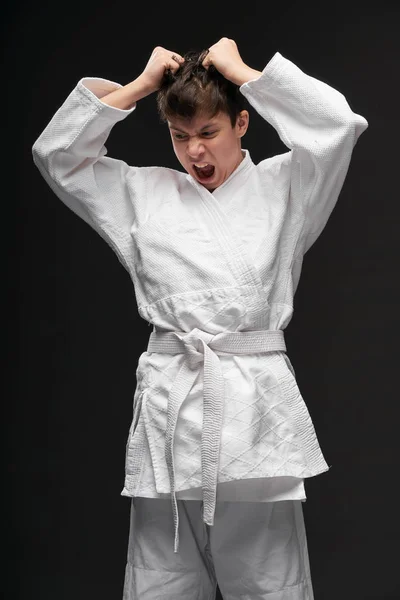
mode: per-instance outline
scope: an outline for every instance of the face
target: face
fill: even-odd
[[[168,121],[170,132],[175,153],[180,163],[188,173],[211,192],[221,185],[238,166],[243,159],[241,148],[241,137],[247,132],[249,116],[248,111],[243,110],[237,118],[236,126],[232,128],[229,116],[222,112],[212,118],[202,115],[197,116],[189,121],[175,117]],[[195,164],[202,166],[207,163],[215,169],[209,167],[202,171],[196,169]]]

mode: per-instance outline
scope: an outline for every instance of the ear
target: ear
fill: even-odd
[[[239,114],[237,118],[236,127],[238,137],[243,137],[246,132],[248,128],[249,122],[249,112],[246,110],[242,110]]]

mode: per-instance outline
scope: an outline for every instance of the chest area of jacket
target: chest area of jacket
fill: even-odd
[[[250,187],[233,193],[219,196],[210,194],[204,199],[197,191],[189,187],[179,192],[175,190],[167,190],[161,195],[150,199],[146,220],[135,224],[132,228],[131,233],[141,251],[145,251],[147,246],[167,249],[172,246],[175,252],[185,253],[190,247],[199,253],[218,251],[228,237],[232,244],[238,243],[256,263],[260,246],[272,242],[273,252],[279,251],[279,241],[284,228],[287,209],[287,199],[284,194],[278,195],[276,189],[266,190],[262,194]]]

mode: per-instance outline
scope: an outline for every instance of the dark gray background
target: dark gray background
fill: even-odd
[[[3,236],[7,278],[5,319],[8,355],[4,399],[7,484],[5,518],[8,529],[6,599],[63,600],[112,600],[121,598],[129,519],[129,500],[121,497],[125,448],[131,417],[137,359],[146,347],[151,328],[139,317],[130,278],[105,242],[61,203],[44,182],[33,163],[30,147],[81,77],[96,76],[126,84],[140,74],[156,44],[178,52],[207,48],[224,36],[234,39],[246,64],[261,71],[277,50],[309,74],[329,83],[344,94],[353,109],[369,120],[369,127],[358,142],[340,198],[323,233],[305,257],[292,320],[285,333],[287,346],[302,394],[308,406],[330,471],[306,482],[308,501],[304,504],[315,600],[379,600],[399,598],[399,528],[397,487],[399,460],[398,355],[399,313],[399,197],[398,186],[399,92],[399,10],[387,2],[352,6],[350,2],[322,3],[303,2],[226,4],[101,2],[21,3],[3,9],[3,133],[9,134],[3,161]],[[158,121],[154,95],[140,101],[135,112],[114,128],[106,144],[109,155],[137,165],[160,165],[181,169],[173,152],[167,128]],[[249,130],[242,142],[256,162],[286,150],[275,131],[251,109]]]

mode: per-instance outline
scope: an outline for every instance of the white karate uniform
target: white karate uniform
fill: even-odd
[[[345,179],[356,140],[369,124],[363,117],[353,112],[341,92],[306,74],[277,51],[258,78],[244,83],[239,89],[253,107],[274,128],[289,151],[254,164],[247,149],[243,149],[243,160],[229,178],[211,193],[188,173],[161,167],[136,167],[107,156],[105,143],[114,125],[136,111],[116,109],[102,102],[100,98],[122,85],[102,78],[86,77],[79,81],[32,147],[34,162],[55,194],[109,243],[133,280],[139,315],[154,326],[147,349],[138,360],[132,422],[127,442],[125,486],[121,494],[134,498],[172,499],[171,515],[175,533],[174,553],[179,552],[179,506],[191,499],[202,503],[204,524],[213,527],[219,501],[269,503],[305,500],[303,479],[328,470],[285,347],[283,331],[290,321],[304,254],[320,235],[335,205]]]
[[[301,501],[257,502],[216,502],[215,523],[212,527],[202,521],[202,501],[178,500],[180,517],[180,553],[174,553],[171,541],[174,533],[169,500],[142,498],[132,498],[131,522],[123,600],[152,600],[159,598],[170,600],[215,600],[217,582],[224,600],[313,600],[313,594]]]

